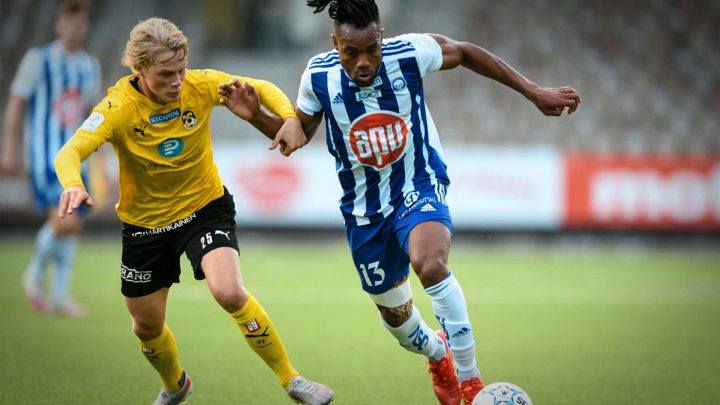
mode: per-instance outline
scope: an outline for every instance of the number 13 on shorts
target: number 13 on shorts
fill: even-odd
[[[379,268],[379,261],[375,261],[366,265],[367,264],[359,264],[359,270],[363,278],[365,283],[368,287],[372,287],[379,286],[384,281],[385,277],[385,271],[381,268]]]

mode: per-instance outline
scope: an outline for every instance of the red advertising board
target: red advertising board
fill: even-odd
[[[720,155],[700,156],[625,155],[569,154],[566,158],[565,226],[569,228],[664,230],[720,231]]]

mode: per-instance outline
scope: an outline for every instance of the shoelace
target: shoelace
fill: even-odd
[[[434,383],[439,383],[442,385],[446,385],[450,381],[451,377],[447,364],[448,362],[447,358],[443,358],[435,364],[431,364],[429,370],[432,374]],[[432,371],[437,370],[436,373]]]
[[[319,387],[305,380],[295,384],[289,391],[295,395],[306,396],[311,396],[316,393],[319,389]]]

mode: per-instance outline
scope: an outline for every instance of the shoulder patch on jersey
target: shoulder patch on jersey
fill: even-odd
[[[89,132],[93,132],[101,125],[105,118],[104,115],[98,112],[92,112],[89,116],[83,123],[80,127],[80,129],[85,130]]]

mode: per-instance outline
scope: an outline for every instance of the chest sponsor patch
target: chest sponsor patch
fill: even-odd
[[[149,119],[151,124],[157,124],[173,120],[174,119],[180,117],[180,108],[176,108],[166,113],[164,113],[150,116]]]
[[[355,94],[356,101],[360,102],[367,99],[375,98],[379,98],[383,95],[382,94],[381,90],[367,90],[363,91],[360,91],[356,93]]]
[[[162,142],[158,147],[158,151],[161,156],[168,158],[178,156],[182,152],[184,144],[182,140],[177,138],[171,138]]]
[[[349,137],[350,146],[356,157],[361,164],[374,167],[380,169],[396,161],[404,152],[407,146],[408,126],[401,116],[389,111],[369,113],[358,118],[351,126]]]

